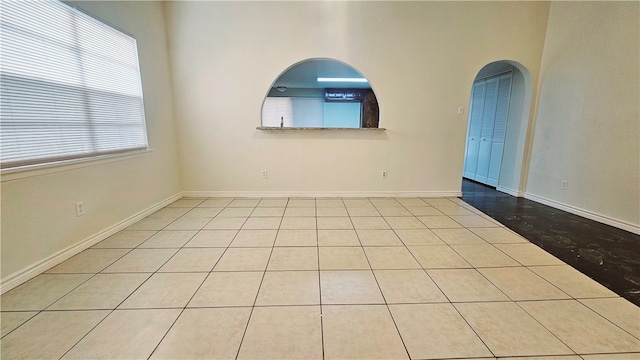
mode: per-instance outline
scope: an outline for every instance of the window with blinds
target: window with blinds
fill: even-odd
[[[0,162],[3,169],[146,149],[148,146],[136,40],[132,37],[80,11],[58,1],[3,1],[0,22],[2,49],[0,57]]]

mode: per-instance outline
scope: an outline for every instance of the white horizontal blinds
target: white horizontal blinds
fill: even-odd
[[[85,14],[57,1],[44,1],[24,2],[3,1],[0,22],[2,49],[0,60],[1,101],[0,106],[0,157],[3,168],[13,167],[113,153],[147,148],[147,138],[136,43],[135,39]]]
[[[281,127],[281,118],[283,121],[283,127],[291,127],[292,125],[293,110],[292,99],[291,97],[267,97],[264,102],[262,110],[262,126],[267,127]]]

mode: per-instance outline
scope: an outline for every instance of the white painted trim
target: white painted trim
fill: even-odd
[[[523,197],[524,193],[520,191],[506,187],[498,186],[496,188],[497,191],[503,192],[516,197]]]
[[[524,198],[547,205],[576,215],[608,225],[640,235],[640,225],[634,224],[590,211],[559,202],[536,195],[529,193],[524,193]]]
[[[206,191],[183,191],[183,197],[346,197],[418,197],[430,198],[443,197],[459,197],[462,195],[460,191],[370,191],[332,191],[322,192],[300,191]]]
[[[118,223],[82,240],[75,244],[57,252],[0,280],[0,293],[4,293],[40,274],[90,247],[146,217],[177,200],[182,198],[182,193],[177,193],[125,219]]]

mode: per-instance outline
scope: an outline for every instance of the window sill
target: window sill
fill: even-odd
[[[0,182],[4,182],[14,180],[60,172],[81,168],[105,164],[118,161],[126,160],[143,156],[150,155],[154,150],[148,149],[116,154],[112,154],[94,157],[78,159],[20,167],[4,169],[0,171]]]
[[[333,131],[337,130],[342,131],[386,131],[386,128],[348,128],[326,127],[256,127],[257,130],[270,131],[322,131],[326,130]]]

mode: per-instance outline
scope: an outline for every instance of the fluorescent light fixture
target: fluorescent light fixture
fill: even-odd
[[[368,82],[366,78],[338,78],[322,77],[318,77],[317,80],[319,82],[345,82],[360,83],[364,83]]]

